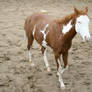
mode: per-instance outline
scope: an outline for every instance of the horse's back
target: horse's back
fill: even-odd
[[[61,30],[59,26],[54,20],[55,19],[53,19],[49,16],[45,14],[41,13],[37,13],[33,14],[27,18],[28,22],[27,25],[29,28],[27,29],[29,29],[27,33],[29,34],[27,35],[32,34],[35,40],[41,45],[42,45],[42,41],[44,40],[44,35],[46,35],[46,39],[45,39],[47,44],[52,47],[55,46],[55,45],[57,42],[59,35],[60,37],[61,31]],[[42,31],[45,31],[43,35]]]
[[[47,15],[42,13],[35,13],[30,16],[28,16],[25,22],[25,23],[24,27],[27,32],[28,33],[33,31],[35,24],[37,29],[38,26],[40,30],[41,29],[45,26],[45,25],[50,23],[52,20],[50,17],[50,16]]]

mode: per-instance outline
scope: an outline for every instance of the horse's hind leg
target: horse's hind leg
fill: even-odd
[[[47,69],[47,71],[50,71],[51,70],[49,66],[49,65],[46,54],[47,49],[43,47],[42,48],[41,50],[44,58],[45,65]]]
[[[34,39],[32,35],[29,37],[28,38],[28,45],[27,46],[29,54],[29,61],[32,62],[32,58],[31,49],[33,42]]]

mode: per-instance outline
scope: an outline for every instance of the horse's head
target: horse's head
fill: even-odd
[[[84,10],[79,10],[75,8],[74,7],[75,18],[76,22],[75,20],[75,28],[76,32],[80,34],[82,37],[84,41],[89,40],[91,37],[89,31],[89,23],[90,21],[87,14],[88,10],[87,6]]]

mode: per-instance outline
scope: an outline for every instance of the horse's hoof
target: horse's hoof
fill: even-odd
[[[30,60],[29,58],[29,62],[32,62],[31,58]]]
[[[61,75],[65,70],[64,68],[61,72]]]
[[[57,76],[59,76],[59,72],[57,72]]]
[[[65,85],[61,85],[61,89],[65,90],[63,89],[65,89]]]
[[[35,64],[31,62],[31,66],[34,67],[35,65]]]
[[[69,67],[69,66],[67,64],[66,69],[67,71]]]

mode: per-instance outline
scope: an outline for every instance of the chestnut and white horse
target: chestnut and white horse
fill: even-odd
[[[51,47],[52,51],[53,50],[55,57],[57,68],[57,72],[59,73],[57,73],[59,77],[60,86],[63,88],[65,88],[65,86],[63,82],[62,75],[63,71],[66,69],[68,61],[67,58],[68,60],[68,52],[71,46],[72,42],[72,40],[77,33],[79,33],[82,37],[84,41],[89,40],[91,37],[89,31],[89,19],[87,14],[88,10],[87,6],[84,10],[79,10],[75,8],[74,9],[74,13],[73,13],[62,18],[55,19],[49,18],[51,17],[47,15],[42,13],[36,13],[28,17],[27,18],[25,22],[25,24],[24,26],[27,39],[28,39],[28,43],[27,47],[29,52],[29,61],[32,62],[31,57],[31,53],[30,49],[32,45],[34,38],[41,46],[41,50],[44,57],[44,60],[47,70],[50,71],[50,67],[46,56],[46,52],[47,46]],[[65,67],[62,67],[60,57],[62,53],[62,55],[64,66]]]

